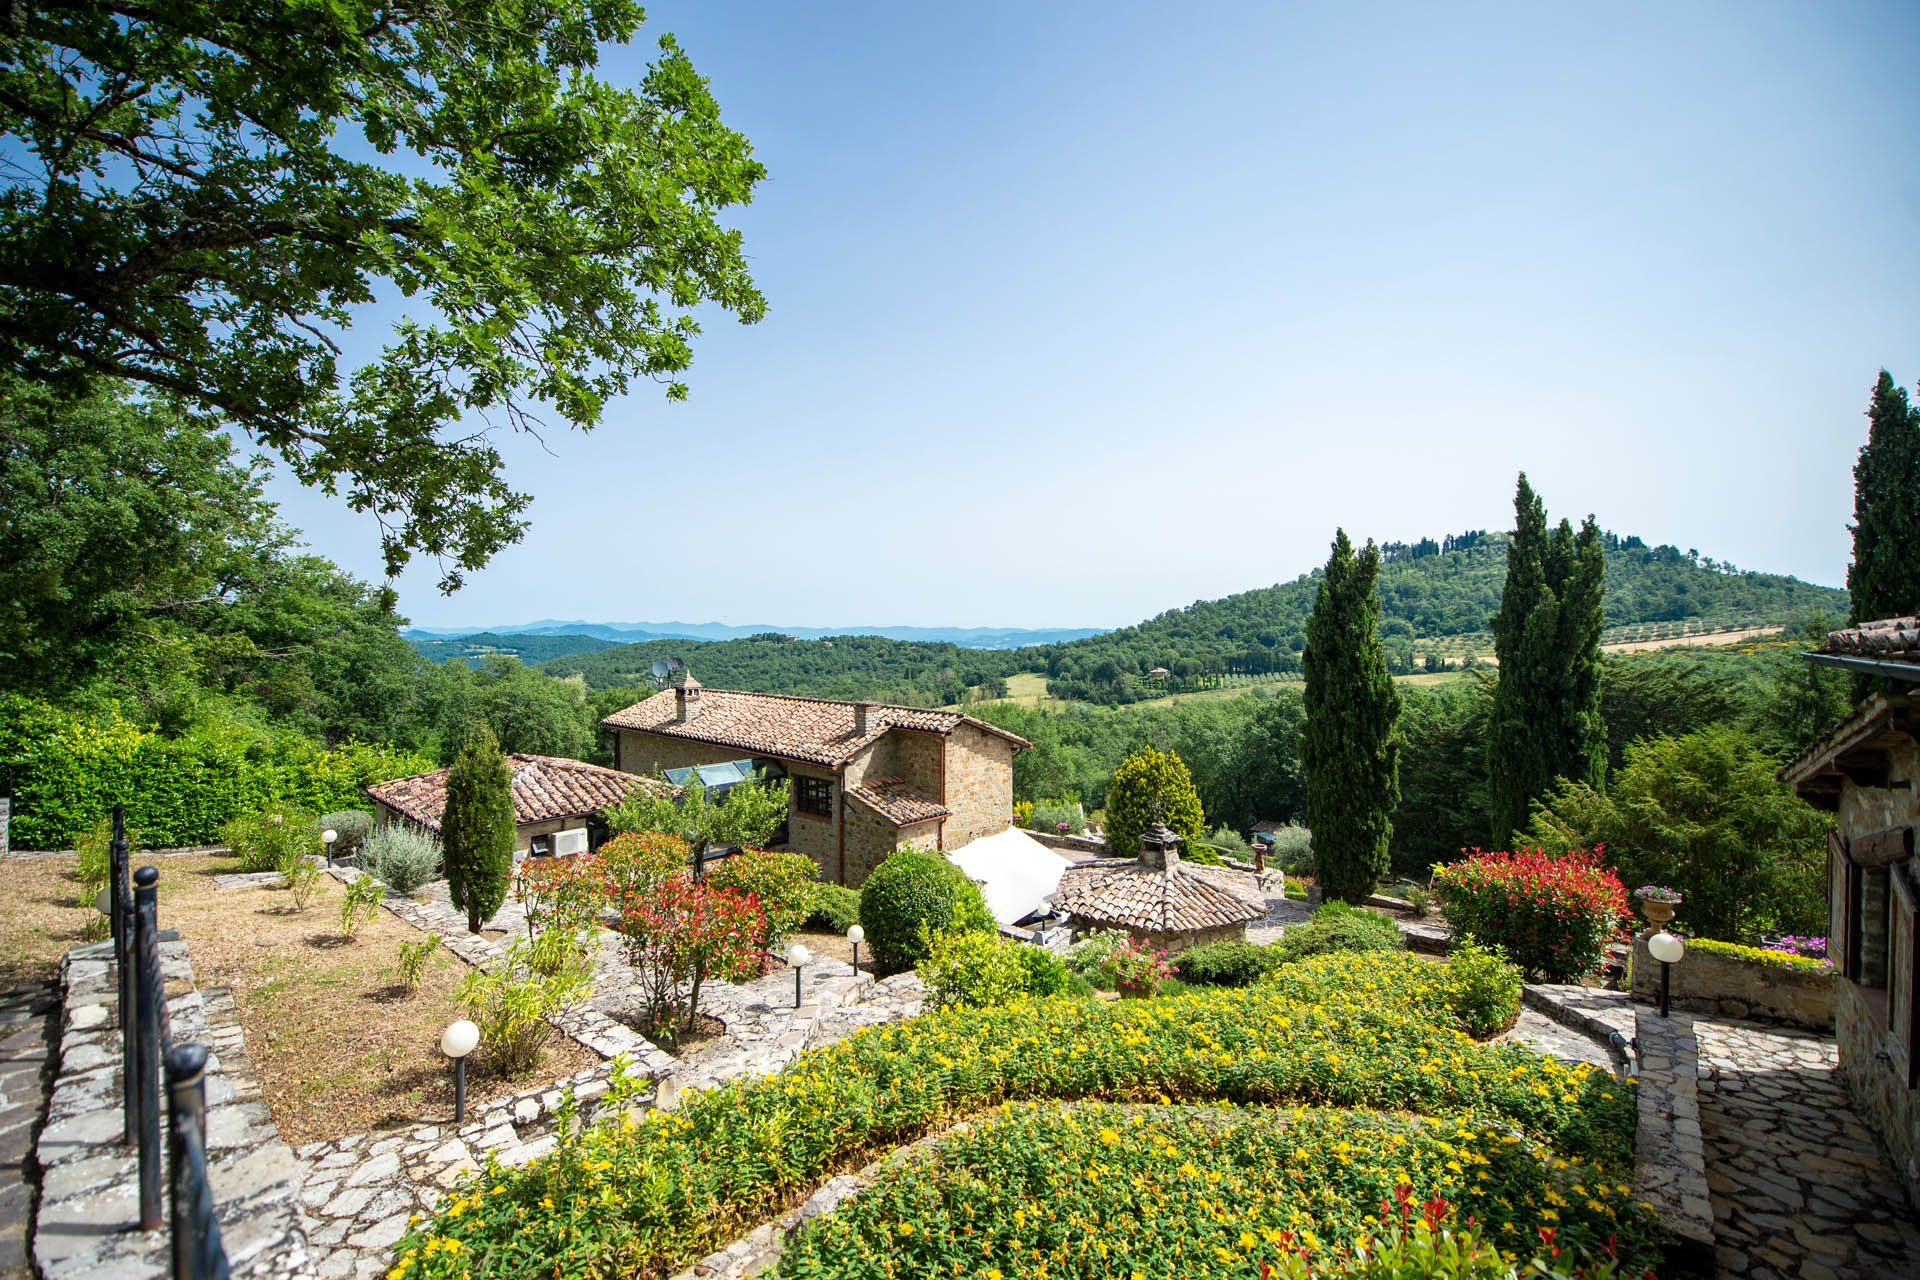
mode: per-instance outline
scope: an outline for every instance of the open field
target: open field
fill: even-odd
[[[443,949],[436,952],[418,991],[408,992],[392,973],[400,942],[420,940],[422,933],[385,911],[377,911],[348,938],[337,927],[345,887],[326,876],[304,911],[294,911],[290,893],[280,887],[219,888],[215,877],[238,870],[230,857],[151,857],[160,872],[160,927],[178,929],[187,944],[199,988],[230,987],[252,1058],[281,1135],[295,1145],[391,1125],[452,1118],[452,1085],[437,1039],[447,1024],[463,1015],[453,994],[470,967]],[[74,906],[73,858],[0,859],[10,910],[0,968],[6,982],[57,973],[59,956],[77,941],[91,909]],[[581,1070],[596,1060],[588,1050],[556,1034],[535,1077],[517,1081],[474,1075],[469,1080],[470,1105]]]

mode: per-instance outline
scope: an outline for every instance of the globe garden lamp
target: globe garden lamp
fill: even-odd
[[[96,896],[94,903],[96,910],[103,916],[111,917],[111,888],[103,888]]]
[[[1682,960],[1686,950],[1684,940],[1663,930],[1648,937],[1647,944],[1650,955],[1661,964],[1661,988],[1658,1008],[1659,1016],[1665,1018],[1669,1016],[1672,966]]]
[[[859,947],[865,936],[864,928],[856,922],[846,931],[846,936],[852,947],[853,966],[854,974],[857,980],[859,968]]]
[[[795,972],[795,1008],[800,1008],[802,996],[802,971],[805,965],[811,961],[812,955],[810,951],[804,944],[795,943],[789,948],[788,959]]]
[[[453,1060],[455,1065],[455,1125],[464,1124],[466,1070],[465,1062],[478,1045],[481,1031],[473,1021],[462,1019],[450,1024],[443,1033],[439,1044],[442,1053]]]
[[[324,847],[326,863],[330,868],[333,864],[333,849],[338,837],[338,832],[332,828],[328,828],[321,833],[320,838]]]

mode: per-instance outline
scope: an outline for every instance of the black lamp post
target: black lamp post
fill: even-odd
[[[455,1114],[454,1125],[464,1124],[466,1071],[465,1064],[467,1058],[477,1046],[480,1037],[479,1028],[472,1021],[463,1019],[450,1024],[443,1033],[440,1043],[441,1051],[455,1062]]]
[[[1660,994],[1658,1006],[1659,1017],[1669,1017],[1672,967],[1685,956],[1685,942],[1680,938],[1663,930],[1648,938],[1647,944],[1650,955],[1662,965]]]
[[[790,949],[787,957],[794,968],[795,976],[795,1009],[799,1008],[802,1002],[802,971],[805,965],[813,959],[810,951],[805,945],[795,942]]]

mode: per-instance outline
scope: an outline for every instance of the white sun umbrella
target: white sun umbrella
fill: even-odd
[[[976,840],[947,856],[972,879],[980,883],[986,904],[999,923],[1008,926],[1030,914],[1055,893],[1063,873],[1073,862],[1065,855],[1046,846],[1016,827]]]

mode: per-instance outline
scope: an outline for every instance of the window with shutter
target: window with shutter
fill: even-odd
[[[1852,977],[1855,971],[1851,962],[1853,953],[1850,908],[1853,888],[1845,839],[1837,831],[1828,833],[1829,919],[1828,955],[1840,976]]]
[[[1892,1015],[1892,1030],[1895,1042],[1903,1047],[1907,1058],[1907,1083],[1910,1088],[1920,1081],[1920,981],[1920,929],[1916,928],[1920,894],[1909,865],[1892,869],[1893,898],[1890,937],[1892,949],[1889,997]]]

